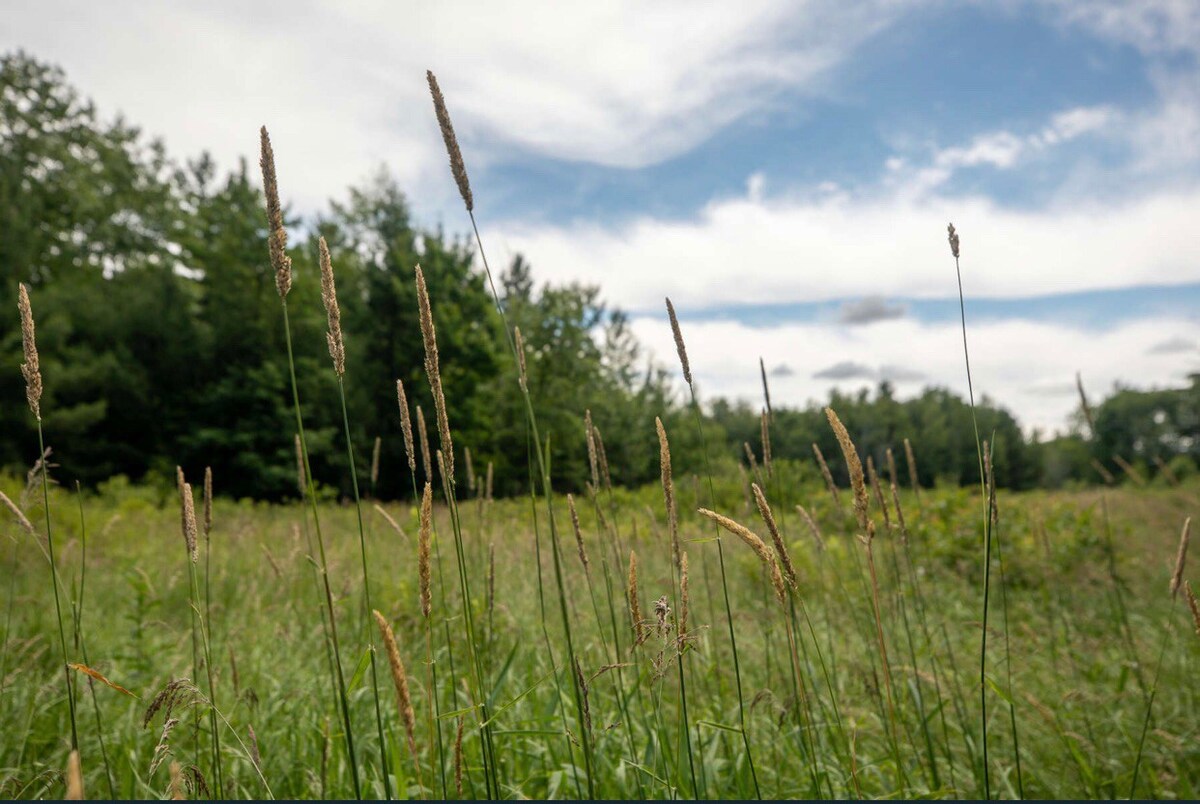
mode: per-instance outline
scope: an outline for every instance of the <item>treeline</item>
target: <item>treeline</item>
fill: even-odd
[[[15,298],[18,281],[31,286],[45,383],[45,426],[60,476],[94,484],[117,474],[170,486],[178,463],[194,475],[210,464],[227,494],[272,500],[295,494],[294,424],[280,309],[267,256],[266,224],[255,164],[222,175],[206,154],[181,163],[122,119],[108,122],[51,66],[19,52],[0,57],[0,311],[0,451],[0,466],[20,472],[37,457],[37,440],[24,400]],[[333,254],[346,337],[347,393],[360,473],[367,476],[376,437],[381,443],[377,497],[401,496],[409,488],[394,383],[403,380],[411,403],[433,412],[423,374],[413,266],[421,264],[433,295],[448,406],[457,444],[470,448],[478,477],[491,462],[497,496],[527,488],[527,434],[500,321],[468,240],[417,224],[397,183],[382,171],[304,225],[293,242],[295,282],[288,301],[315,478],[328,482],[348,477],[336,383],[326,350],[316,257],[316,237],[324,235]],[[607,306],[596,285],[536,285],[519,256],[496,277],[506,310],[526,339],[530,388],[550,446],[553,477],[563,489],[581,488],[589,475],[583,421],[588,408],[604,439],[614,482],[635,485],[658,476],[654,416],[667,420],[678,466],[700,466],[703,461],[672,373],[647,361],[621,312]],[[1089,460],[1121,454],[1150,471],[1183,455],[1197,456],[1197,389],[1157,396],[1123,392],[1096,408],[1096,439],[1042,443],[1024,438],[1011,414],[986,404],[978,411],[980,430],[996,440],[999,480],[1013,488],[1096,477]],[[978,477],[969,407],[948,391],[930,390],[914,400],[896,401],[885,386],[876,393],[832,400],[861,446],[882,462],[884,449],[912,439],[923,481],[972,482]],[[834,464],[837,451],[819,410],[773,410],[770,434],[775,459],[810,460],[815,441]],[[710,444],[725,463],[744,459],[744,442],[762,454],[759,410],[716,401],[711,407]],[[1159,408],[1169,403],[1172,410],[1164,426]]]

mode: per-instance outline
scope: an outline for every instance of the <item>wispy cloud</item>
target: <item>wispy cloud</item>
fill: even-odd
[[[813,379],[851,380],[856,379],[865,379],[869,380],[877,378],[877,372],[869,366],[852,361],[841,361],[832,365],[813,373]]]
[[[1200,352],[1200,347],[1197,346],[1197,340],[1176,336],[1159,342],[1153,345],[1147,350],[1147,354],[1158,355],[1167,355]]]

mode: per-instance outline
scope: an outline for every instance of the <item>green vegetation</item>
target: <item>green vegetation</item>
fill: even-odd
[[[1199,649],[1178,599],[1185,598],[1200,633],[1200,606],[1184,581],[1190,518],[1200,489],[1191,473],[1196,389],[1114,397],[1095,410],[1082,398],[1080,432],[1050,445],[1026,440],[1007,412],[937,391],[900,403],[888,388],[803,411],[700,406],[675,309],[667,302],[688,394],[685,408],[660,368],[643,374],[622,314],[606,312],[594,288],[534,288],[521,259],[496,279],[488,266],[461,155],[435,77],[427,77],[475,243],[414,229],[401,193],[384,177],[314,224],[313,239],[289,254],[269,135],[261,131],[266,216],[244,168],[217,192],[206,160],[166,179],[163,156],[139,156],[136,133],[100,126],[53,72],[21,56],[4,59],[4,113],[9,124],[6,196],[36,220],[66,222],[47,241],[45,223],[23,228],[19,331],[21,379],[1,416],[32,418],[39,460],[27,476],[0,475],[4,639],[0,666],[0,796],[158,797],[555,798],[1195,797],[1200,787],[1196,689],[1188,673]],[[1013,491],[1046,479],[1047,455],[1076,478],[1092,463],[1107,485],[1097,490]],[[108,204],[121,184],[165,210],[161,218]],[[175,454],[204,469],[201,509]],[[385,653],[395,697],[381,692],[376,646]],[[375,444],[369,474],[355,445]],[[19,425],[10,448],[27,456]]]

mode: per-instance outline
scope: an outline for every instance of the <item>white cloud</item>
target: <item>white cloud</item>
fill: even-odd
[[[450,201],[451,190],[425,84],[424,69],[437,71],[471,165],[522,149],[546,156],[628,167],[647,165],[680,154],[785,89],[813,88],[863,40],[886,26],[910,4],[881,0],[847,6],[830,0],[748,0],[735,4],[668,0],[650,5],[631,1],[566,5],[549,1],[392,4],[380,1],[247,4],[223,0],[204,4],[115,2],[99,4],[44,0],[7,9],[0,48],[22,47],[66,67],[71,80],[108,112],[120,111],[153,134],[165,135],[174,152],[191,155],[208,148],[225,164],[256,152],[256,128],[268,123],[276,142],[282,190],[305,210],[313,209],[385,160],[422,200]]]
[[[1195,237],[1196,220],[1200,220],[1199,188],[1129,199],[1108,205],[1077,200],[1066,206],[1035,210],[1009,210],[982,198],[913,198],[895,196],[869,200],[835,197],[812,200],[731,198],[711,203],[693,220],[676,221],[644,217],[609,227],[583,221],[560,227],[511,224],[484,233],[499,253],[521,251],[545,280],[601,283],[608,298],[630,309],[658,309],[667,295],[682,309],[726,304],[824,300],[869,295],[939,298],[958,292],[944,229],[953,220],[962,238],[964,284],[968,296],[1018,297],[1145,284],[1167,284],[1200,281],[1200,238]]]
[[[1200,50],[1200,6],[1192,0],[1093,0],[1081,3],[1074,0],[1054,0],[1039,6],[1049,8],[1064,24],[1082,27],[1105,38],[1135,47],[1144,53],[1152,55]]]
[[[761,356],[768,365],[785,362],[795,371],[787,376],[771,376],[771,401],[777,406],[800,406],[811,400],[825,401],[832,386],[848,391],[873,387],[881,375],[896,381],[899,396],[907,398],[926,385],[938,385],[967,396],[960,329],[955,323],[927,324],[908,319],[883,322],[869,328],[852,329],[820,323],[754,328],[731,322],[689,321],[686,310],[680,310],[681,325],[694,375],[706,398],[727,396],[756,402],[762,394],[757,360]],[[1136,320],[1103,333],[1051,323],[1017,321],[972,323],[968,318],[972,370],[976,394],[985,394],[1009,408],[1025,428],[1041,427],[1046,432],[1061,430],[1078,403],[1072,379],[1079,370],[1093,399],[1109,392],[1117,381],[1141,386],[1181,384],[1187,371],[1200,371],[1200,352],[1189,357],[1152,351],[1169,336],[1200,338],[1200,321],[1179,319]],[[673,336],[664,315],[634,318],[633,329],[661,364],[676,368]]]

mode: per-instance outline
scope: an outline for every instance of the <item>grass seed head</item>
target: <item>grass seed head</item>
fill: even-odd
[[[446,477],[453,488],[455,475],[454,453],[440,368],[435,328],[428,291],[421,267],[417,265],[415,270],[420,322],[425,352],[425,368],[433,397],[441,447],[445,463]]]
[[[660,467],[661,479],[667,516],[667,522],[673,560],[678,568],[680,558],[680,549],[678,533],[678,521],[673,482],[670,449],[666,432],[660,418],[656,417],[655,422],[660,448]]]
[[[213,489],[212,472],[211,467],[206,467],[204,475],[203,502],[204,530],[206,537],[211,533],[213,518]]]
[[[526,353],[522,334],[519,327],[514,327],[514,347],[517,353],[518,365],[518,381],[522,392],[527,392],[528,386],[527,380],[528,376],[527,372]]]
[[[432,484],[426,481],[421,502],[418,541],[418,568],[420,603],[423,616],[428,620],[431,612],[431,558],[432,520]]]
[[[860,528],[865,532],[867,528],[868,514],[868,496],[863,473],[863,468],[856,449],[845,427],[836,413],[832,408],[827,407],[824,411],[838,441],[846,462],[854,497],[854,510]]]
[[[43,391],[39,357],[36,344],[35,325],[27,288],[23,282],[18,287],[18,305],[21,322],[23,355],[24,361],[20,367],[26,383],[27,402],[36,419],[41,420],[40,401]]]
[[[340,309],[337,298],[335,281],[330,253],[323,235],[318,241],[322,299],[327,315],[327,323],[328,327],[326,335],[328,348],[335,372],[340,379],[345,374],[345,353],[340,320]]]
[[[960,242],[959,237],[953,224],[949,223],[947,228],[948,234],[948,240],[952,255],[957,260],[960,256]]]
[[[381,437],[377,436],[374,441],[372,456],[370,475],[370,481],[373,489],[378,483],[381,456]]]
[[[822,452],[817,444],[813,442],[812,447],[814,454],[816,460],[827,488],[831,495],[836,505],[840,508],[840,500],[838,490]]]
[[[684,341],[675,309],[669,297],[666,300],[666,306],[684,378],[689,387],[693,385],[692,375]]]
[[[431,482],[433,475],[432,457],[425,418],[421,406],[418,404],[416,407],[416,413],[424,473],[426,482]]]
[[[1172,599],[1176,596],[1182,582],[1188,545],[1190,539],[1191,517],[1188,517],[1184,523],[1177,552],[1176,561],[1169,588]]]
[[[75,749],[70,752],[68,760],[66,776],[66,800],[85,800],[85,796],[79,751]]]
[[[577,544],[579,558],[584,569],[585,573],[589,572],[590,562],[585,547],[578,515],[574,498],[572,494],[568,493],[567,499],[570,516]]]
[[[1185,594],[1193,620],[1196,633],[1200,637],[1200,604],[1192,589],[1189,581],[1184,583]]]
[[[198,559],[198,531],[194,508],[194,500],[192,486],[185,482],[181,492],[182,529],[186,547],[194,564]]]
[[[643,619],[639,600],[637,562],[636,552],[631,550],[630,554],[627,589],[627,594],[631,619],[636,643],[641,643],[643,634]]]
[[[265,126],[260,129],[260,144],[261,148],[260,165],[262,171],[268,223],[268,237],[270,261],[276,275],[276,286],[281,299],[285,299],[292,285],[292,272],[291,261],[286,252],[287,244],[287,235],[284,226],[278,189],[273,151],[269,135]]]
[[[461,152],[444,99],[435,75],[432,71],[427,71],[427,78],[439,126],[448,154],[451,170],[468,213],[473,211],[473,197]]]
[[[406,671],[400,655],[393,630],[387,619],[377,610],[373,610],[373,616],[379,628],[388,658],[397,699],[398,708],[405,730],[410,751],[416,761],[417,753],[415,738],[415,714],[412,704]]]
[[[817,523],[804,506],[797,504],[796,508],[798,512],[804,520],[813,538],[818,550],[825,550],[825,544],[821,532]]]
[[[412,423],[403,382],[399,378],[396,382],[398,406],[400,413],[402,431],[407,462],[414,477],[416,472],[416,460],[413,437]]]
[[[761,488],[756,484],[752,484],[752,490],[755,501],[760,514],[769,531],[775,549],[775,553],[787,582],[794,589],[797,584],[796,573],[784,540],[780,532],[775,518],[767,500]]]
[[[8,509],[22,529],[26,531],[31,535],[36,537],[37,533],[30,521],[18,506],[2,491],[0,491],[0,502],[4,507]]]

